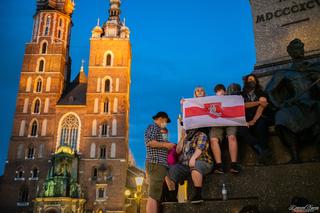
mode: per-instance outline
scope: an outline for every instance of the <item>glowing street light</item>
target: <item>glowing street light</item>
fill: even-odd
[[[140,213],[140,204],[142,196],[142,187],[144,179],[143,177],[135,177],[135,179],[137,191],[135,194],[135,198],[137,202],[137,213]]]

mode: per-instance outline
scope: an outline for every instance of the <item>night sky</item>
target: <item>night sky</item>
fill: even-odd
[[[243,75],[252,72],[255,61],[255,53],[250,5],[248,0],[234,1],[220,1],[206,0],[202,1],[180,0],[168,1],[122,0],[122,15],[131,31],[131,38],[133,58],[132,63],[132,72],[130,122],[130,146],[135,158],[138,167],[144,168],[145,154],[145,148],[143,136],[145,128],[152,122],[152,116],[159,111],[166,111],[173,121],[169,126],[169,140],[177,142],[176,122],[175,121],[180,111],[179,101],[183,97],[187,98],[192,96],[194,87],[200,85],[205,87],[208,95],[212,95],[214,86],[218,83],[229,84],[233,82],[240,83]],[[0,24],[1,28],[0,41],[0,48],[1,52],[0,63],[1,68],[0,93],[1,100],[0,107],[0,174],[2,174],[8,150],[8,145],[11,134],[15,109],[16,98],[25,47],[25,43],[31,40],[33,21],[32,17],[35,12],[35,0],[12,0],[0,2]],[[72,30],[71,48],[72,66],[72,79],[79,71],[82,59],[88,62],[89,52],[89,40],[92,28],[96,25],[98,17],[103,22],[107,21],[109,1],[105,0],[76,0],[76,9],[73,16],[74,26]]]

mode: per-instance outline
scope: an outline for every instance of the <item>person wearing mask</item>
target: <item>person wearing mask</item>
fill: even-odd
[[[159,209],[158,205],[161,199],[162,193],[162,189],[164,178],[167,174],[168,165],[167,161],[168,151],[174,148],[175,144],[169,142],[164,139],[161,130],[162,129],[166,128],[167,124],[171,122],[169,117],[166,112],[158,112],[153,118],[154,123],[148,126],[145,132],[144,136],[147,153],[146,154],[146,171],[149,185],[148,190],[148,196],[146,210],[147,213],[157,213]]]
[[[262,89],[256,76],[252,74],[245,76],[243,90],[241,94],[244,98],[246,119],[248,126],[242,126],[238,128],[238,136],[240,140],[245,142],[252,146],[258,155],[259,162],[264,163],[271,157],[271,153],[269,149],[267,144],[268,140],[268,127],[269,123],[268,118],[265,112],[268,105],[268,98],[266,93]]]

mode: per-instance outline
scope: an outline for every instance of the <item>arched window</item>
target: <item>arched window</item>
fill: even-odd
[[[105,51],[104,58],[104,65],[107,66],[113,66],[114,56],[112,52],[111,51],[107,51],[106,53]]]
[[[47,49],[48,45],[46,41],[45,40],[42,44],[41,49],[41,54],[46,54],[47,53]]]
[[[38,124],[37,120],[33,120],[31,124],[30,136],[32,137],[36,137],[38,134]]]
[[[22,167],[19,167],[16,172],[16,178],[21,179],[23,178],[24,171]]]
[[[34,100],[32,108],[32,113],[37,114],[41,113],[40,112],[40,107],[41,103],[39,98],[38,98]]]
[[[28,188],[26,184],[23,184],[20,189],[19,193],[19,197],[18,202],[28,202],[28,198],[29,194],[28,192]]]
[[[34,146],[35,145],[31,144],[28,146],[27,155],[27,159],[34,159],[35,149],[34,150]]]
[[[100,145],[100,159],[106,159],[106,148],[103,144],[101,147]]]
[[[77,116],[76,116],[73,114],[69,114],[66,117],[62,118],[61,122],[60,120],[60,131],[59,129],[60,135],[60,145],[63,145],[70,146],[72,149],[77,150],[78,146],[79,139],[80,135],[80,121]]]
[[[58,33],[58,39],[61,39],[62,37],[63,26],[63,22],[62,18],[59,18]]]
[[[111,92],[111,83],[110,79],[106,79],[105,82],[104,92]]]
[[[103,113],[108,113],[109,111],[109,102],[107,98],[103,103]]]
[[[38,178],[38,174],[39,172],[38,168],[34,167],[31,172],[31,178],[35,178],[33,179]]]
[[[92,143],[90,147],[90,158],[95,158],[96,156],[96,144],[94,143]]]
[[[107,54],[106,59],[106,66],[111,66],[112,62],[112,56],[109,52],[109,54]]]
[[[42,91],[42,80],[39,76],[39,79],[38,77],[35,83],[35,86],[34,91],[38,93],[41,93]]]
[[[106,122],[102,124],[101,132],[101,136],[104,137],[108,137],[109,135],[109,127],[107,122]]]
[[[44,59],[40,59],[38,63],[38,72],[44,72],[45,64],[45,60]]]
[[[49,35],[50,26],[51,22],[51,17],[49,14],[46,18],[46,22],[44,34],[45,36]]]
[[[113,119],[112,124],[112,136],[116,136],[117,134],[117,120],[115,119]]]

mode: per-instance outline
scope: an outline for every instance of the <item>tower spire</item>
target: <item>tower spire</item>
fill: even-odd
[[[119,0],[110,0],[109,18],[108,20],[116,20],[119,24],[120,20],[120,16],[121,10],[120,11],[121,1]]]

